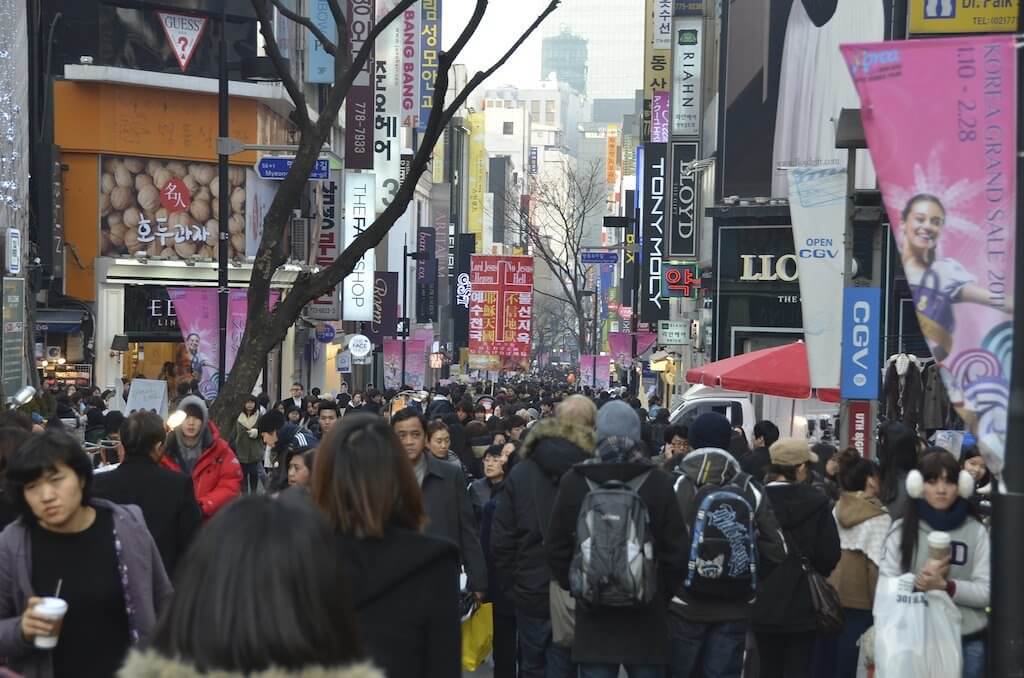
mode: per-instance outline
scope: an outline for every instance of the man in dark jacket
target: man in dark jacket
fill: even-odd
[[[121,504],[134,504],[141,508],[146,525],[156,544],[168,576],[173,577],[176,565],[185,552],[202,523],[202,516],[194,495],[193,484],[189,476],[160,467],[159,462],[163,455],[164,427],[162,418],[150,412],[138,412],[124,421],[120,433],[125,452],[124,459],[113,471],[94,474],[93,495]]]
[[[763,482],[764,476],[770,463],[769,448],[779,439],[780,433],[778,427],[770,421],[764,420],[757,423],[753,429],[754,443],[752,452],[741,462],[742,470],[750,475],[759,483]],[[729,449],[727,444],[723,449]]]
[[[572,669],[569,649],[553,644],[549,600],[549,589],[553,578],[544,553],[544,541],[560,479],[572,466],[589,458],[596,443],[593,430],[573,423],[572,417],[560,416],[540,421],[531,429],[519,451],[522,461],[513,467],[498,498],[492,529],[491,544],[499,585],[515,605],[521,657],[520,678],[568,677]],[[581,397],[582,405],[592,410],[594,406],[589,400]]]
[[[672,642],[672,676],[706,675],[739,677],[742,673],[746,639],[752,613],[753,597],[741,601],[692,596],[685,587],[680,586],[670,606],[669,622]],[[719,486],[730,484],[740,472],[740,465],[726,450],[732,435],[732,426],[725,416],[713,412],[700,415],[688,429],[689,442],[694,449],[686,455],[679,467],[685,478],[676,482],[676,495],[686,526],[693,525],[696,510],[694,493],[709,484]],[[768,499],[759,483],[755,481],[746,485],[744,495],[755,510],[758,552],[758,577],[763,576],[773,565],[782,561],[785,555],[784,541]]]
[[[453,464],[441,460],[426,452],[426,423],[422,415],[410,408],[405,408],[392,416],[390,423],[411,461],[422,490],[424,509],[428,520],[425,530],[426,534],[445,538],[458,545],[461,559],[469,580],[469,589],[483,599],[487,588],[487,576],[485,560],[479,539],[479,532],[461,468]]]
[[[288,486],[286,461],[289,457],[289,453],[306,451],[318,445],[319,441],[312,433],[298,424],[286,421],[281,413],[275,410],[271,410],[262,416],[257,423],[257,429],[264,444],[271,448],[271,464],[275,468],[271,480],[271,489],[278,491],[284,490]]]
[[[561,480],[550,524],[546,547],[548,562],[555,577],[562,587],[568,589],[570,566],[576,547],[577,519],[590,482],[600,486],[610,481],[625,483],[647,473],[637,491],[647,509],[655,559],[658,567],[657,591],[651,604],[640,607],[592,607],[581,600],[577,601],[572,659],[580,665],[580,678],[616,676],[621,664],[632,677],[663,676],[671,658],[668,624],[668,602],[686,575],[686,529],[674,495],[672,477],[653,464],[647,456],[642,440],[640,419],[632,408],[622,401],[612,401],[600,408],[597,415],[598,446],[593,461],[573,466]]]
[[[781,438],[770,447],[769,485],[765,488],[790,549],[789,556],[780,566],[759,582],[757,603],[754,608],[753,624],[757,633],[762,675],[808,676],[807,657],[813,653],[818,626],[809,587],[803,573],[801,560],[805,559],[823,577],[828,577],[840,560],[841,550],[837,528],[829,500],[821,490],[806,483],[812,464],[818,461],[805,439]]]

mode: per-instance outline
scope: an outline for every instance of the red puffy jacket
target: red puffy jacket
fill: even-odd
[[[207,444],[195,464],[192,473],[195,496],[203,515],[204,519],[208,519],[222,507],[241,494],[242,470],[235,454],[227,442],[222,439],[216,426],[211,422],[203,435]],[[183,472],[178,460],[177,440],[172,434],[168,440],[166,453],[161,460],[161,465],[177,472]]]

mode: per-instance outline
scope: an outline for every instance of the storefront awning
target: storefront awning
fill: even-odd
[[[52,334],[57,333],[72,334],[80,331],[84,312],[77,309],[39,308],[36,312],[36,330]]]

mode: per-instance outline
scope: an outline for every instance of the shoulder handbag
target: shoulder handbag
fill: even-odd
[[[549,583],[549,605],[552,633],[552,642],[560,647],[571,648],[573,644],[575,632],[575,600],[568,591],[562,588],[558,582],[553,577]],[[538,515],[539,524],[542,540],[546,542],[547,524],[543,516]],[[537,497],[535,484],[532,491],[535,507],[541,507]]]
[[[790,533],[786,532],[787,542],[799,560],[809,587],[811,601],[819,629],[827,633],[838,633],[844,627],[844,620],[841,602],[837,591],[811,564],[808,558],[801,553],[796,540]]]

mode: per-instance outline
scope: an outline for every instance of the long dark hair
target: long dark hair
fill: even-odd
[[[860,492],[866,489],[868,480],[879,475],[878,467],[871,461],[860,456],[855,448],[849,448],[838,454],[837,458],[839,469],[836,475],[840,488],[847,492]]]
[[[218,670],[248,674],[264,671],[274,666],[293,671],[311,665],[339,667],[364,657],[348,587],[329,527],[315,509],[297,502],[281,502],[265,497],[250,496],[238,499],[221,510],[202,531],[177,570],[175,595],[157,627],[152,644],[161,655],[187,660],[202,672]]]
[[[925,483],[944,477],[953,484],[957,483],[960,471],[959,463],[953,455],[944,449],[937,448],[925,454],[921,461],[920,468],[921,474]],[[908,502],[902,521],[901,532],[901,572],[906,573],[911,571],[918,540],[919,522],[918,501],[913,500]],[[976,506],[970,502],[958,497],[957,502],[964,501],[967,505],[969,515],[980,522],[980,518]]]
[[[312,471],[311,486],[313,501],[326,516],[331,527],[338,532],[359,537],[380,537],[390,525],[418,531],[423,526],[425,519],[421,492],[413,467],[396,434],[381,417],[370,414],[347,415],[332,428],[320,445]]]
[[[911,428],[899,422],[890,422],[881,429],[879,453],[881,483],[879,497],[884,504],[888,504],[896,500],[900,493],[900,485],[905,479],[906,474],[917,465],[917,450],[918,438]]]

